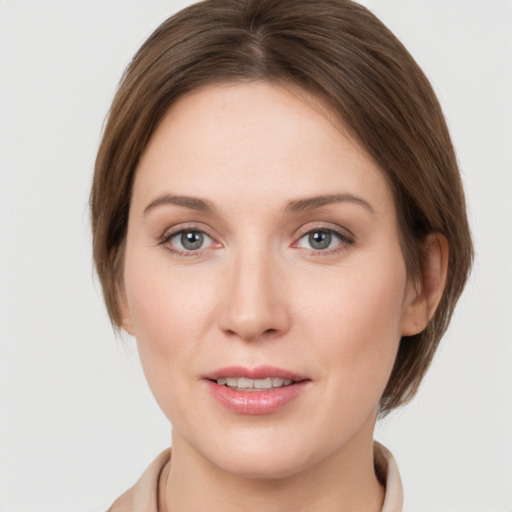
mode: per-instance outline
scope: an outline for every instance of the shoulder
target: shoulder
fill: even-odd
[[[167,449],[160,454],[148,467],[135,485],[118,498],[108,510],[108,512],[157,512],[158,487],[158,483],[160,475],[165,466],[169,462],[171,455],[171,450]]]
[[[166,449],[149,466],[135,485],[118,498],[107,512],[158,512],[158,484],[161,473],[171,458],[171,449]],[[374,442],[374,463],[377,476],[386,490],[382,512],[401,512],[403,505],[403,492],[401,479],[395,459],[389,450],[378,442]]]
[[[386,490],[382,512],[401,512],[403,507],[403,489],[400,475],[397,464],[393,456],[389,450],[379,442],[374,441],[374,461],[375,471],[379,480]]]

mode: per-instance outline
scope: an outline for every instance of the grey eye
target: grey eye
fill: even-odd
[[[308,238],[308,242],[312,249],[319,250],[323,250],[329,248],[332,238],[332,234],[328,232],[322,231],[318,231],[309,233]]]
[[[176,247],[180,250],[187,251],[194,251],[202,249],[211,244],[212,241],[210,237],[204,233],[200,231],[194,230],[190,230],[186,231],[182,231],[173,236],[170,241],[171,244]]]
[[[203,234],[199,232],[185,232],[181,234],[181,243],[184,248],[188,250],[197,250],[202,246],[203,242]]]
[[[320,229],[316,230],[312,230],[301,237],[298,243],[299,246],[308,249],[316,251],[324,251],[335,247],[343,242],[343,237],[335,232],[330,230],[325,230]]]

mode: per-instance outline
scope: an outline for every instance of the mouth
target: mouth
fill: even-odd
[[[291,379],[285,379],[277,377],[268,377],[261,379],[254,379],[243,377],[225,377],[214,380],[218,385],[225,386],[235,391],[252,392],[257,392],[268,391],[272,389],[276,389],[292,385],[299,382]]]
[[[202,378],[207,384],[211,394],[222,406],[235,413],[247,415],[261,415],[274,413],[285,407],[289,403],[294,402],[309,386],[310,378],[282,369],[268,366],[254,368],[234,367],[224,368],[203,376]]]
[[[231,389],[239,391],[266,391],[274,389],[278,389],[296,384],[310,379],[304,375],[300,375],[294,372],[273,366],[261,366],[253,368],[249,368],[240,366],[232,366],[223,368],[202,376],[202,378],[213,382],[221,386],[225,386]]]

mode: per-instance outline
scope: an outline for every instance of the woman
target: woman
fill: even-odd
[[[251,0],[216,0],[193,5],[164,22],[143,45],[126,72],[112,106],[97,159],[91,201],[95,261],[112,323],[135,336],[148,382],[158,402],[173,425],[172,451],[161,453],[136,485],[113,504],[111,511],[231,510],[402,510],[400,476],[390,452],[372,440],[376,419],[412,399],[431,361],[469,272],[472,251],[461,183],[451,142],[439,105],[426,78],[398,40],[367,10],[349,1]]]

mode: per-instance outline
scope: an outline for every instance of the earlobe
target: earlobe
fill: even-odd
[[[442,297],[445,285],[448,266],[449,251],[448,242],[445,236],[437,233],[432,233],[426,237],[424,242],[421,272],[416,282],[410,284],[407,294],[405,308],[402,320],[402,336],[411,336],[419,333],[425,329],[435,312]]]
[[[128,303],[124,286],[124,283],[119,283],[117,293],[120,315],[119,327],[123,328],[126,332],[132,336],[134,336],[134,332],[133,323]]]
[[[128,316],[124,316],[121,320],[121,325],[120,325],[126,332],[132,336],[134,336],[134,332],[133,325],[131,319],[132,318]]]

